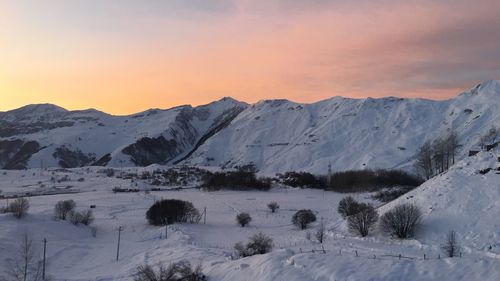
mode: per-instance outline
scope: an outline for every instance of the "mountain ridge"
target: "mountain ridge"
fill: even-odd
[[[438,139],[453,130],[457,132],[463,145],[461,155],[465,155],[468,149],[477,144],[479,137],[491,127],[500,125],[500,81],[488,80],[450,99],[442,100],[391,97],[354,99],[337,96],[312,103],[298,103],[284,99],[264,100],[250,104],[226,97],[208,104],[194,107],[190,105],[177,106],[169,109],[151,109],[128,115],[118,116],[92,109],[71,111],[51,104],[29,105],[18,109],[0,113],[0,168],[64,167],[69,168],[96,164],[115,167],[128,166],[144,166],[152,164],[170,165],[174,164],[228,168],[253,163],[264,174],[295,170],[325,173],[328,165],[333,164],[334,170],[376,168],[394,168],[411,170],[415,152],[424,141]]]

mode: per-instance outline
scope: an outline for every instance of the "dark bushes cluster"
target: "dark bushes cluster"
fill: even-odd
[[[245,166],[239,168],[235,171],[208,173],[204,176],[202,187],[210,191],[223,190],[221,189],[232,190],[261,190],[268,191],[271,187],[271,182],[269,179],[261,178],[257,178],[255,169],[249,168]]]
[[[381,170],[356,170],[339,172],[335,173],[329,178],[325,176],[320,176],[305,172],[289,172],[277,175],[278,181],[286,185],[294,187],[311,188],[316,188],[330,190],[344,193],[374,191],[384,188],[388,188],[398,186],[407,186],[416,187],[423,183],[423,179],[400,170]]]
[[[149,265],[139,266],[137,269],[137,273],[135,274],[134,281],[206,281],[207,277],[202,273],[201,266],[194,268],[191,265],[188,261],[179,261],[181,262],[174,263],[166,267],[159,265],[159,268],[156,270]]]
[[[262,233],[258,233],[250,237],[249,241],[245,246],[241,243],[237,243],[234,247],[240,257],[246,257],[255,255],[260,254],[265,254],[271,252],[273,247],[273,240],[268,236]]]
[[[294,187],[311,188],[324,188],[326,183],[325,178],[319,177],[307,172],[287,172],[284,174],[278,174],[277,176],[281,183],[290,186]]]
[[[146,218],[151,225],[159,226],[167,224],[180,223],[188,222],[191,223],[198,223],[201,218],[200,212],[195,208],[191,202],[184,201],[175,199],[166,199],[155,203],[150,207],[146,214]]]
[[[327,187],[328,190],[332,190],[338,192],[342,192],[346,193],[355,192],[377,191],[383,188],[398,186],[418,186],[423,183],[423,180],[418,177],[400,170],[360,170],[356,171],[349,171],[339,172],[332,175],[329,185]]]

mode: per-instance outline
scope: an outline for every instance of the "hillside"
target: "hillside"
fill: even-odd
[[[326,173],[329,162],[334,170],[341,170],[371,168],[395,168],[412,169],[412,160],[419,147],[427,140],[433,140],[446,135],[452,129],[456,131],[462,146],[460,156],[464,156],[470,148],[477,144],[479,136],[494,125],[500,125],[500,81],[488,81],[450,100],[440,101],[417,99],[384,98],[380,99],[350,99],[338,97],[312,104],[299,104],[283,100],[262,101],[246,109],[232,122],[231,126],[220,132],[204,144],[185,162],[192,165],[231,166],[253,162],[265,173],[283,172],[293,170],[304,170],[319,173]]]
[[[17,169],[39,167],[76,167],[92,165],[121,167],[126,166],[146,166],[152,164],[170,165],[175,164],[202,166],[229,167],[254,163],[263,174],[271,174],[293,170],[301,170],[324,174],[330,162],[333,170],[373,168],[398,168],[412,170],[415,153],[424,142],[442,137],[452,130],[456,131],[462,145],[459,158],[465,156],[470,148],[478,144],[479,136],[494,126],[500,126],[500,81],[486,81],[450,100],[438,101],[419,99],[386,98],[376,99],[353,99],[337,97],[310,104],[300,104],[285,100],[268,100],[249,105],[228,98],[200,107],[181,106],[167,110],[154,109],[128,116],[113,116],[93,110],[70,111],[51,105],[33,105],[0,114],[0,168]]]
[[[219,101],[200,107],[182,106],[166,110],[153,109],[129,116],[113,116],[94,110],[70,111],[51,105],[32,105],[8,112],[0,113],[0,167],[8,169],[19,169],[35,167],[59,167],[71,168],[91,165],[106,166],[145,166],[156,163],[166,164],[188,154],[201,141],[222,128],[243,109],[247,106],[228,97]]]

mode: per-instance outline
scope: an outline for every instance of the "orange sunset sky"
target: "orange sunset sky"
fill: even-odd
[[[166,108],[182,104],[200,105],[227,96],[250,103],[263,99],[284,98],[299,102],[311,102],[339,95],[356,98],[390,96],[442,99],[454,96],[484,80],[500,78],[500,0],[389,1],[267,0],[182,0],[160,1],[44,0],[0,0],[0,112],[32,103],[53,103],[69,109],[94,108],[116,114],[127,114],[151,108]]]

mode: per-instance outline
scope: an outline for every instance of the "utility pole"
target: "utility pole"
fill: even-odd
[[[118,231],[119,232],[118,235],[117,253],[116,258],[117,262],[119,259],[120,244],[121,236],[122,226],[119,226]]]
[[[42,276],[42,280],[45,280],[46,266],[46,250],[47,240],[48,239],[44,238],[43,243],[44,243],[43,256],[43,267]]]

